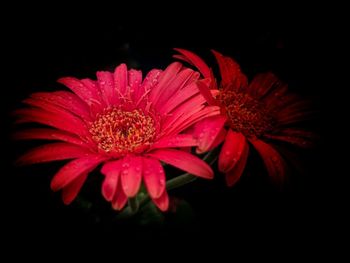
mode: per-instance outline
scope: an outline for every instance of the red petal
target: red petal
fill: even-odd
[[[106,176],[102,185],[102,194],[107,201],[112,201],[113,198],[116,192],[117,187],[121,171],[122,165],[122,161],[120,160],[116,160],[118,161],[107,162],[109,163],[104,164],[100,172]]]
[[[178,62],[175,62],[171,64],[160,74],[158,84],[151,90],[150,95],[150,101],[152,101],[156,105],[161,95],[164,91],[168,89],[168,87],[172,81],[176,78],[177,75],[180,71],[182,67],[182,64]]]
[[[270,176],[275,183],[279,186],[283,186],[282,185],[285,179],[286,169],[286,165],[283,159],[279,153],[270,145],[260,140],[251,140],[251,142],[256,149],[259,153],[263,160]]]
[[[98,114],[105,108],[107,107],[106,103],[105,102],[102,98],[101,90],[97,84],[97,82],[90,79],[82,79],[81,81],[88,89],[96,91],[96,93],[95,97],[88,99],[87,103],[90,107],[91,116],[95,117]]]
[[[256,75],[250,84],[248,89],[249,89],[251,95],[259,99],[261,98],[267,94],[273,89],[279,88],[282,84],[280,81],[274,74],[270,73],[263,73],[265,74],[260,74]]]
[[[244,148],[248,147],[245,137],[241,133],[235,132],[231,130],[228,130],[225,140],[220,153],[218,162],[219,168],[220,171],[225,173],[231,170],[236,164],[241,157],[242,153],[244,152]]]
[[[198,112],[195,113],[187,118],[182,118],[178,120],[177,121],[173,126],[167,133],[169,136],[172,135],[177,134],[185,130],[199,121],[200,121],[208,117],[221,115],[220,114],[220,108],[216,106],[208,106]]]
[[[152,199],[154,203],[160,210],[164,212],[168,210],[169,204],[169,198],[167,192],[168,191],[164,191],[162,195],[158,198]]]
[[[73,91],[73,92],[90,106],[97,103],[101,103],[101,99],[99,91],[95,84],[94,86],[90,81],[89,85],[86,85],[86,80],[81,80],[71,77],[66,77],[64,78],[59,78],[58,82],[64,85]]]
[[[31,95],[31,98],[38,100],[44,101],[48,103],[53,104],[71,112],[78,116],[79,116],[86,120],[91,120],[90,112],[88,107],[86,103],[85,103],[76,95],[70,92],[64,91],[57,91],[55,92],[43,92],[35,93]]]
[[[161,149],[150,152],[148,155],[158,159],[174,166],[185,171],[194,175],[208,179],[212,179],[214,175],[212,170],[210,166],[205,162],[197,157],[193,155],[179,150],[167,149]]]
[[[105,71],[99,71],[101,72],[97,72],[98,85],[99,85],[101,91],[101,95],[103,99],[104,98],[106,105],[109,106],[113,104],[114,102],[115,91],[114,84],[114,78],[112,73]]]
[[[62,197],[64,204],[68,205],[69,204],[75,199],[82,187],[88,175],[88,173],[86,173],[81,175],[65,187],[63,188],[62,193]]]
[[[182,134],[178,135],[170,137],[166,137],[161,139],[152,145],[151,148],[168,148],[183,147],[196,146],[197,144],[196,140],[195,140],[191,134]]]
[[[46,125],[75,134],[82,136],[89,136],[89,133],[84,122],[82,120],[68,112],[63,110],[59,112],[58,111],[54,112],[47,111],[42,109],[34,108],[29,108],[25,109],[21,109],[14,112],[19,116],[18,123],[35,122]]]
[[[124,64],[120,64],[115,70],[114,74],[115,88],[115,92],[116,90],[117,97],[124,97],[127,88],[128,82],[128,75],[127,66]]]
[[[194,137],[198,140],[198,146],[197,153],[203,153],[211,149],[211,147],[216,139],[217,137],[221,132],[224,127],[226,121],[226,117],[221,115],[218,116],[210,117],[203,120],[199,122],[195,125]]]
[[[179,92],[187,85],[188,85],[188,81],[191,79],[193,81],[192,77],[194,73],[194,71],[190,69],[186,68],[188,69],[181,70],[175,77],[171,82],[169,82],[166,89],[163,89],[163,91],[160,95],[158,100],[156,103],[156,107],[160,109],[161,108],[163,107],[166,102],[173,98],[174,95]]]
[[[134,102],[137,102],[139,98],[138,93],[139,95],[139,90],[142,83],[142,72],[139,70],[130,69],[128,73],[128,80],[129,84],[128,84],[130,88],[131,96]]]
[[[53,191],[57,191],[65,187],[74,180],[83,174],[88,173],[91,171],[105,159],[104,157],[96,156],[90,156],[92,157],[87,157],[74,160],[68,163],[59,170],[53,178],[51,182],[51,188]]]
[[[117,190],[116,188],[115,194],[112,201],[112,205],[113,209],[118,210],[122,210],[125,205],[127,202],[127,196],[125,195],[120,182],[119,184],[118,182],[117,186]]]
[[[212,51],[216,58],[219,65],[222,81],[221,83],[223,87],[233,86],[233,88],[238,89],[241,87],[247,87],[247,80],[246,76],[242,73],[239,65],[233,59],[224,56],[218,52],[214,50],[212,50]]]
[[[174,56],[173,54],[173,58],[175,58],[179,60],[181,60],[190,64],[194,66],[188,58],[184,56],[179,54],[175,54]]]
[[[312,141],[309,140],[311,139],[296,137],[297,136],[283,135],[265,134],[264,137],[275,140],[283,141],[297,146],[299,147],[306,148],[310,147],[313,145]]]
[[[122,187],[125,194],[129,197],[134,197],[137,193],[140,187],[142,176],[142,158],[140,157],[128,156],[122,160],[122,170],[121,177]]]
[[[220,133],[216,136],[216,138],[210,147],[210,149],[213,149],[217,147],[225,140],[227,132],[225,128],[221,129]],[[200,154],[201,152],[197,149],[196,153]]]
[[[204,79],[199,81],[198,80],[197,85],[199,90],[203,97],[205,98],[209,105],[216,105],[218,104],[214,97],[213,96],[211,92],[210,87],[211,82],[210,79]]]
[[[47,162],[61,160],[79,158],[91,154],[91,152],[81,147],[72,144],[64,143],[53,143],[51,144],[47,144],[33,149],[28,152],[19,158],[18,164],[23,165]]]
[[[175,109],[171,113],[165,120],[163,126],[164,132],[169,134],[176,134],[189,127],[193,124],[206,117],[210,117],[212,115],[218,115],[220,107],[215,106],[205,107],[206,102],[203,96],[198,94],[180,105]],[[211,114],[214,110],[217,114]]]
[[[192,84],[188,85],[181,90],[181,92],[177,92],[171,99],[164,103],[164,104],[159,110],[160,113],[163,114],[169,113],[191,98],[198,93],[199,93],[198,87],[197,87],[196,83],[190,83]]]
[[[165,175],[164,170],[159,160],[151,158],[143,158],[144,173],[143,174],[144,181],[147,188],[148,192],[152,199],[153,198],[159,198],[161,195],[165,190]]]
[[[186,58],[185,61],[190,61],[194,66],[198,68],[198,69],[205,78],[209,78],[211,77],[210,72],[211,72],[210,69],[204,61],[198,56],[192,52],[191,52],[187,50],[178,48],[174,48],[174,50],[178,51],[180,53]],[[180,58],[182,58],[181,56]]]
[[[13,136],[14,139],[19,140],[37,139],[48,140],[58,140],[63,141],[74,144],[80,145],[84,145],[84,143],[81,139],[74,135],[66,132],[54,129],[44,128],[32,128],[34,129],[29,129],[21,131],[16,132]]]
[[[226,173],[226,182],[229,187],[233,186],[240,178],[245,168],[247,162],[249,150],[249,147],[247,143],[246,146],[247,147],[244,147],[243,151],[238,161],[231,170]]]

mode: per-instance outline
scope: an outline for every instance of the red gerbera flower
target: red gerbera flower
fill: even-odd
[[[141,70],[127,70],[125,63],[118,66],[114,72],[97,72],[97,81],[67,77],[58,80],[72,91],[41,92],[33,94],[24,102],[32,107],[18,110],[19,122],[34,122],[52,127],[23,130],[14,136],[18,139],[40,139],[61,141],[41,146],[32,150],[20,158],[20,164],[28,164],[69,159],[74,159],[61,168],[51,181],[52,191],[62,190],[63,203],[69,204],[77,195],[89,173],[100,164],[104,163],[101,171],[105,176],[102,188],[102,193],[105,199],[112,202],[113,207],[118,210],[123,209],[128,197],[133,197],[138,193],[142,179],[155,204],[163,211],[168,209],[168,196],[165,187],[166,179],[161,161],[165,162],[199,177],[212,178],[214,173],[206,162],[180,148],[195,146],[196,142],[191,134],[180,134],[186,129],[204,118],[218,114],[219,108],[215,106],[205,107],[205,99],[200,94],[196,83],[203,83],[199,74],[177,62],[168,66],[164,71],[156,69],[151,70],[142,82]]]
[[[285,179],[286,163],[277,150],[273,145],[275,141],[284,141],[302,147],[306,147],[310,145],[313,134],[300,128],[293,126],[309,117],[311,112],[308,108],[309,103],[300,99],[295,95],[287,92],[288,85],[284,84],[274,75],[270,73],[257,75],[248,85],[247,77],[242,73],[238,64],[232,59],[217,52],[213,51],[219,65],[221,76],[220,90],[218,96],[213,97],[211,89],[217,89],[216,81],[211,70],[202,59],[193,53],[182,49],[175,49],[182,54],[173,56],[195,65],[206,79],[210,80],[210,85],[199,84],[199,88],[209,105],[218,105],[221,109],[221,114],[206,119],[196,124],[194,134],[199,142],[197,152],[202,153],[224,142],[218,159],[219,170],[226,174],[226,181],[228,186],[234,185],[239,179],[246,165],[249,148],[249,143],[255,148],[262,158],[269,174],[277,184],[281,185]]]

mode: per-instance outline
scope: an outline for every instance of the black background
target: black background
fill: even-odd
[[[115,15],[99,13],[99,15],[66,9],[56,13],[54,7],[47,12],[15,12],[4,25],[3,36],[5,46],[2,50],[4,71],[1,110],[1,148],[3,153],[1,179],[4,227],[9,233],[10,244],[28,244],[34,236],[44,242],[64,238],[70,242],[85,236],[89,240],[97,240],[92,236],[107,236],[118,242],[146,242],[150,240],[180,240],[185,243],[193,241],[215,243],[228,239],[228,244],[237,242],[245,244],[264,243],[267,237],[277,241],[297,237],[302,244],[320,235],[316,226],[324,200],[320,189],[323,179],[320,165],[322,154],[322,138],[316,150],[303,152],[292,149],[303,161],[305,170],[303,174],[294,171],[292,182],[282,193],[275,190],[269,183],[261,162],[254,154],[252,158],[255,165],[234,188],[226,189],[222,175],[218,174],[213,182],[198,180],[193,184],[170,193],[179,198],[184,198],[191,204],[195,215],[190,222],[178,223],[171,214],[166,216],[168,222],[164,226],[140,227],[130,223],[113,223],[110,219],[109,207],[100,200],[102,208],[89,212],[84,211],[74,204],[67,207],[62,204],[59,194],[50,192],[49,180],[62,163],[20,168],[13,166],[14,160],[27,149],[36,144],[12,142],[9,137],[15,128],[10,112],[21,106],[21,101],[32,92],[55,90],[62,87],[54,82],[61,76],[93,77],[97,70],[110,70],[123,61],[130,66],[140,68],[145,72],[154,67],[163,68],[171,62],[174,47],[186,48],[196,52],[213,65],[214,60],[209,50],[214,49],[234,57],[241,65],[243,70],[250,78],[257,72],[272,71],[289,84],[290,89],[312,99],[320,111],[318,119],[311,127],[323,136],[320,125],[322,118],[322,92],[316,84],[317,76],[314,71],[314,57],[313,26],[309,24],[288,24],[283,12],[262,13],[258,16],[251,14],[243,18],[236,18],[237,11],[226,10],[225,6],[217,6],[211,15],[193,19],[193,13],[180,10],[177,15],[169,17],[164,12],[160,15],[151,14],[140,17],[135,13],[118,8]],[[124,11],[129,14],[121,16]]]

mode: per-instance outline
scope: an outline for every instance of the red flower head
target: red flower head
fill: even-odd
[[[133,197],[138,193],[142,179],[155,204],[162,210],[167,210],[169,201],[165,185],[166,178],[161,161],[203,178],[213,178],[213,171],[204,161],[180,148],[197,146],[192,134],[180,134],[185,130],[204,118],[218,114],[219,110],[217,106],[205,106],[205,100],[198,90],[197,83],[203,84],[199,73],[184,67],[181,63],[175,62],[168,66],[164,71],[156,69],[150,71],[143,81],[141,71],[132,69],[128,71],[125,63],[118,66],[114,72],[97,72],[97,81],[68,77],[58,80],[72,91],[41,92],[33,94],[24,102],[32,107],[18,110],[19,122],[36,122],[50,127],[24,130],[16,134],[16,139],[34,139],[55,140],[59,142],[44,145],[32,150],[20,158],[20,164],[28,164],[69,159],[73,159],[59,170],[50,183],[53,191],[61,190],[64,203],[69,204],[76,196],[90,172],[103,162],[102,172],[105,176],[102,188],[102,193],[106,200],[111,201],[114,208],[119,210],[123,208],[128,197]]]
[[[247,77],[241,72],[239,65],[233,59],[224,56],[217,52],[213,51],[219,65],[221,76],[220,90],[217,97],[212,97],[213,89],[217,91],[216,81],[211,70],[202,59],[193,53],[182,49],[175,49],[182,54],[173,56],[183,60],[197,67],[205,78],[209,81],[211,85],[203,85],[204,81],[198,85],[209,105],[218,105],[221,109],[221,114],[206,119],[196,124],[194,134],[200,143],[196,152],[201,153],[209,150],[224,142],[218,159],[219,170],[226,174],[226,181],[228,186],[234,185],[239,179],[246,165],[250,144],[255,148],[262,158],[270,176],[277,184],[281,185],[285,179],[286,163],[277,150],[273,145],[275,141],[284,141],[302,147],[306,147],[310,145],[313,134],[309,132],[293,126],[309,117],[311,113],[308,108],[309,103],[301,100],[295,95],[287,92],[288,86],[282,83],[277,77],[270,73],[257,75],[248,85]]]

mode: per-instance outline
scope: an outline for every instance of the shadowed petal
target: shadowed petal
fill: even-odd
[[[174,50],[175,50],[183,55],[183,57],[181,56],[176,57],[181,59],[185,58],[186,63],[187,62],[189,62],[197,68],[205,78],[210,78],[211,76],[211,71],[210,69],[204,61],[198,56],[192,52],[190,52],[190,51],[178,48],[174,48]]]
[[[159,198],[161,195],[165,190],[165,175],[164,170],[159,160],[152,158],[143,158],[144,173],[143,174],[144,182],[151,198]]]
[[[208,179],[212,179],[214,175],[212,170],[210,166],[205,162],[199,158],[191,154],[179,150],[167,149],[158,149],[160,150],[155,150],[147,154],[150,156],[158,159],[194,175]]]
[[[107,201],[112,201],[113,198],[116,192],[117,186],[120,176],[122,165],[122,161],[120,160],[116,160],[118,161],[113,161],[105,163],[101,169],[101,173],[105,175],[105,178],[102,185],[102,194]]]
[[[230,187],[234,185],[240,178],[245,168],[247,162],[249,151],[249,147],[247,143],[246,142],[246,146],[245,146],[241,155],[239,159],[232,169],[227,172],[225,177],[227,185]]]
[[[197,86],[200,92],[204,98],[205,98],[209,105],[217,105],[218,103],[213,96],[210,89],[211,80],[209,79],[202,79],[204,80],[200,80],[197,82]]]
[[[75,199],[83,185],[86,180],[88,173],[86,173],[81,175],[70,183],[65,187],[63,188],[62,193],[62,197],[64,204],[68,205],[69,204]]]
[[[124,192],[122,188],[122,184],[120,183],[117,184],[117,188],[116,190],[112,201],[112,205],[113,209],[118,210],[118,211],[123,209],[128,200],[127,197]]]
[[[260,140],[250,140],[251,142],[262,158],[270,176],[275,183],[279,186],[282,186],[285,179],[286,171],[286,165],[283,159],[279,153],[270,145]]]
[[[56,174],[53,178],[50,185],[53,191],[57,191],[65,187],[74,180],[83,174],[91,172],[94,168],[102,162],[105,158],[98,156],[93,156],[89,157],[86,157],[74,160],[68,163],[61,168]]]
[[[263,73],[265,74],[260,74],[256,75],[250,84],[248,89],[251,95],[258,99],[260,99],[271,91],[280,88],[282,85],[281,81],[273,74],[271,73]]]
[[[216,58],[219,65],[222,81],[221,80],[221,85],[225,88],[230,86],[237,90],[241,88],[242,87],[247,87],[248,84],[246,76],[242,73],[239,65],[233,59],[224,56],[218,52],[214,50],[212,50],[212,51]]]
[[[158,198],[156,198],[152,199],[155,205],[162,211],[163,211],[163,212],[168,210],[169,204],[169,198],[167,192],[168,191],[164,191],[160,197]]]
[[[220,171],[225,173],[229,171],[234,167],[241,157],[242,154],[244,150],[244,148],[248,147],[246,140],[243,134],[236,132],[235,132],[230,129],[227,133],[225,140],[220,153],[219,156],[218,164],[219,168]]]

